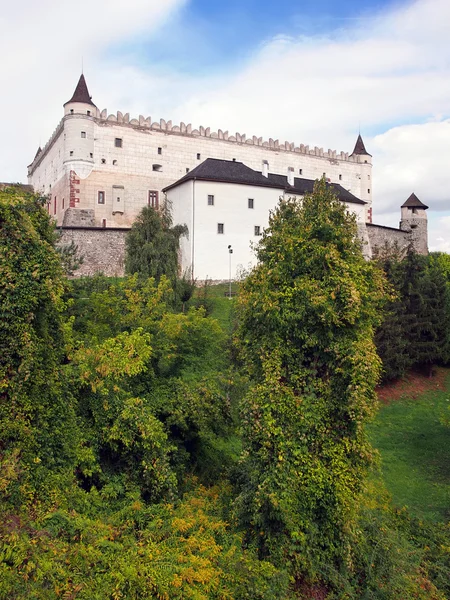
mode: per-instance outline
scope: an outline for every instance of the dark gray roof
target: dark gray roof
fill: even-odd
[[[92,101],[91,97],[89,93],[85,79],[83,74],[82,74],[75,89],[74,93],[71,99],[64,104],[64,106],[72,102],[78,102],[93,105],[91,106],[96,106]]]
[[[269,173],[268,177],[263,176],[261,172],[256,171],[245,165],[241,162],[209,158],[203,162],[185,175],[181,179],[163,189],[163,193],[187,181],[192,180],[214,181],[228,183],[232,183],[282,189],[293,194],[303,195],[313,191],[314,184],[314,180],[299,178],[294,178],[294,186],[288,184],[287,176],[278,174]],[[337,194],[340,200],[358,204],[365,204],[367,203],[353,195],[339,184],[329,183]]]
[[[366,151],[364,143],[360,134],[359,134],[356,142],[355,147],[351,155],[365,155],[372,156]]]
[[[406,200],[402,206],[402,208],[405,207],[409,207],[411,208],[415,207],[419,208],[428,209],[429,207],[422,203],[413,192],[407,200]]]

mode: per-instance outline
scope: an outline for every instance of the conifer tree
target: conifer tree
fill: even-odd
[[[405,331],[406,323],[409,318],[406,313],[406,309],[401,290],[403,285],[404,271],[403,255],[395,249],[389,248],[384,254],[377,259],[377,263],[384,273],[388,281],[392,287],[390,300],[384,306],[382,322],[376,331],[375,340],[377,351],[382,361],[383,368],[382,373],[383,381],[392,380],[404,376],[412,364],[408,343]]]
[[[413,365],[425,367],[431,373],[432,364],[443,360],[445,354],[448,328],[447,297],[446,281],[441,269],[437,265],[429,264],[429,258],[417,255],[410,247],[404,262],[404,278],[402,291],[405,313],[405,335],[408,346],[410,359]]]
[[[187,227],[183,225],[173,226],[170,207],[165,204],[159,211],[149,206],[144,207],[136,219],[126,239],[126,252],[125,269],[128,274],[137,273],[145,278],[154,277],[158,282],[162,275],[166,275],[170,281],[174,282],[178,274],[178,255],[180,238],[187,234]]]
[[[366,472],[372,461],[372,450],[366,437],[365,424],[375,410],[375,385],[378,379],[380,364],[373,341],[373,332],[385,293],[385,282],[380,270],[364,260],[357,235],[356,221],[323,182],[317,182],[313,193],[301,202],[293,199],[282,201],[270,217],[269,227],[257,249],[258,265],[244,283],[239,302],[239,348],[254,383],[241,408],[243,433],[242,479],[237,511],[251,541],[259,546],[261,555],[267,555],[280,564],[288,563],[295,577],[314,580],[323,569],[349,567],[351,562],[351,533]]]

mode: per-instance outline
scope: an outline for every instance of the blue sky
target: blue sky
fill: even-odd
[[[151,65],[158,71],[169,65],[173,68],[197,74],[219,68],[225,71],[233,69],[234,65],[245,61],[264,43],[279,35],[296,37],[303,36],[335,36],[350,23],[368,21],[394,3],[386,0],[343,0],[339,2],[335,0],[279,0],[275,1],[241,0],[219,1],[193,0],[181,7],[174,18],[156,31],[144,32],[134,41],[127,40],[112,49],[116,58],[132,53],[141,64]]]
[[[100,109],[173,120],[259,136],[351,152],[359,129],[374,160],[373,175],[374,216],[378,223],[397,226],[399,205],[414,191],[430,208],[430,246],[450,251],[450,46],[449,38],[450,0],[403,0],[399,2],[357,0],[239,0],[77,0],[77,10],[65,0],[17,0],[2,7],[0,15],[0,79],[9,93],[0,95],[2,143],[0,147],[0,181],[26,181],[26,165],[30,163],[39,145],[44,145],[62,116],[62,104],[70,97],[79,76],[82,56],[90,92]]]

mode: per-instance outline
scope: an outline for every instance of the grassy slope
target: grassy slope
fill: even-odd
[[[450,378],[447,378],[446,391],[433,391],[425,393],[413,400],[409,399],[397,400],[382,407],[370,430],[372,442],[379,450],[381,455],[382,473],[385,483],[397,506],[407,506],[412,514],[418,517],[438,521],[444,521],[450,519],[450,428],[442,424],[442,420],[450,417]]]

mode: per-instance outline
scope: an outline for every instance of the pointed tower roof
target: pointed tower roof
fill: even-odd
[[[429,208],[429,207],[422,203],[417,197],[413,192],[400,208],[406,207],[411,208],[421,208],[425,210]]]
[[[33,160],[35,160],[42,151],[41,147],[39,146],[37,151],[35,155]]]
[[[64,104],[64,106],[72,102],[75,102],[89,104],[93,106],[97,106],[92,102],[91,96],[90,96],[84,76],[84,74],[81,74],[73,95],[71,99]]]
[[[370,154],[366,151],[364,143],[360,134],[359,134],[353,151],[351,155],[364,155],[373,156]]]

